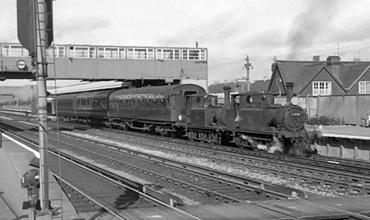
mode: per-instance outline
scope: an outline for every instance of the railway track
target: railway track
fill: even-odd
[[[172,142],[179,143],[184,143],[205,148],[209,147],[214,148],[216,147],[224,151],[232,152],[242,154],[269,158],[273,160],[280,160],[293,161],[297,162],[301,164],[307,164],[315,166],[324,163],[330,163],[326,165],[334,168],[339,167],[345,171],[352,172],[357,172],[360,174],[370,174],[370,161],[348,159],[344,158],[336,158],[320,155],[313,155],[308,159],[293,156],[285,155],[281,155],[271,154],[261,151],[253,151],[245,150],[237,148],[232,148],[223,146],[198,143],[191,142],[183,140],[170,139],[151,135],[153,138],[161,140],[168,140]],[[30,112],[29,110],[5,109],[0,109],[0,112],[8,116],[14,117],[14,113],[19,118],[23,120],[26,119],[26,120],[31,118],[29,116]],[[78,128],[83,129],[88,129],[91,127],[87,125],[58,122],[65,127],[72,129]],[[126,133],[137,136],[140,136],[140,134],[133,132],[126,132]],[[55,124],[54,120],[50,122]],[[101,128],[101,129],[109,130],[105,128]],[[145,136],[148,134],[142,135],[141,136]]]
[[[243,167],[249,167],[249,172],[256,173],[261,173],[268,176],[273,176],[267,178],[283,178],[288,186],[294,188],[289,190],[280,190],[286,192],[298,191],[301,197],[304,193],[299,192],[302,190],[306,191],[308,195],[312,193],[324,195],[369,195],[370,190],[368,186],[370,182],[369,178],[365,175],[366,167],[349,170],[347,166],[343,166],[342,164],[330,163],[323,161],[309,160],[311,159],[285,156],[281,155],[269,154],[262,152],[244,151],[223,146],[218,146],[206,144],[175,139],[172,139],[129,132],[131,135],[140,136],[144,141],[147,140],[147,144],[156,145],[157,149],[163,151],[163,146],[168,146],[172,152],[192,154],[192,155],[206,157],[213,161],[218,161],[236,167],[243,169]],[[272,186],[267,182],[245,177],[239,175],[238,180],[244,183],[254,183],[259,186],[263,185],[265,188],[274,190],[277,186]],[[235,178],[235,173],[226,178]],[[163,143],[174,143],[157,147]],[[128,141],[128,136],[126,136],[124,142]],[[97,135],[101,135],[100,129]],[[155,138],[155,142],[150,138]],[[89,127],[85,126],[86,130]],[[224,174],[221,176],[228,176]],[[133,143],[139,143],[134,141]]]
[[[348,213],[353,217],[354,215],[355,219],[367,219],[367,218],[363,216],[359,216],[358,214],[354,213]],[[315,204],[317,203],[304,199],[304,201],[308,201],[310,204],[310,202],[314,204]],[[185,219],[193,219],[189,216],[185,217],[183,218]],[[30,131],[36,131],[36,129],[29,128]],[[259,203],[258,202],[256,203],[251,203],[258,206]],[[22,130],[18,130],[18,134],[20,132],[22,132]],[[270,208],[266,207],[263,205],[263,207],[268,209]],[[294,219],[299,219],[297,218],[290,216]],[[214,146],[210,147],[212,148],[216,147]],[[98,164],[98,166],[101,166],[101,164]],[[126,218],[122,218],[120,219],[124,219]],[[197,219],[196,217],[193,218]],[[154,140],[150,141],[153,142],[153,141]],[[101,144],[103,144],[102,142]],[[330,208],[329,206],[328,208]]]
[[[129,209],[155,207],[163,207],[168,208],[168,212],[174,212],[178,216],[183,216],[183,219],[199,219],[190,215],[174,207],[176,204],[170,202],[162,202],[167,200],[165,195],[158,199],[159,195],[154,195],[156,191],[128,180],[114,173],[103,169],[97,165],[91,164],[62,152],[58,151],[54,148],[49,150],[48,158],[49,168],[58,183],[63,189],[74,206],[77,212],[93,212],[108,213],[116,219],[132,219],[124,215],[124,210]],[[16,128],[6,125],[6,129],[1,129],[2,132],[24,144],[31,145],[33,149],[37,149],[35,137],[32,137],[33,129],[24,131],[21,127]],[[33,161],[33,167],[39,165]],[[0,126],[4,127],[4,123]],[[13,133],[15,130],[16,134]]]
[[[266,154],[259,152],[252,152],[252,155],[244,152],[239,153],[229,152],[225,152],[225,147],[221,146],[206,145],[197,143],[186,142],[182,146],[178,144],[178,140],[174,140],[155,136],[156,142],[154,142],[145,135],[142,140],[147,140],[148,144],[154,145],[159,150],[166,148],[171,151],[191,154],[195,156],[203,155],[210,158],[210,160],[220,160],[221,157],[224,162],[236,166],[245,166],[252,167],[258,172],[272,173],[273,175],[283,177],[286,179],[293,180],[306,184],[319,186],[327,190],[332,189],[339,193],[339,195],[345,194],[352,195],[369,195],[370,190],[369,186],[370,180],[366,174],[369,168],[361,167],[349,170],[347,166],[343,166],[339,164],[327,162],[310,161],[310,159],[304,158],[295,158],[271,154]],[[122,137],[126,143],[128,140],[128,136]],[[107,134],[105,137],[111,139],[114,137]],[[93,134],[103,136],[102,132]],[[169,143],[174,141],[176,144]],[[161,138],[162,142],[159,141]]]
[[[116,170],[122,170],[134,176],[151,181],[146,185],[160,185],[172,193],[176,193],[182,195],[186,194],[186,198],[196,198],[195,201],[201,203],[234,202],[242,202],[269,199],[284,199],[289,197],[290,195],[264,189],[259,186],[253,186],[249,184],[240,183],[223,178],[219,178],[218,175],[225,176],[233,176],[226,173],[213,171],[199,166],[191,166],[191,164],[183,163],[177,161],[154,156],[153,155],[131,150],[127,151],[124,149],[101,143],[91,140],[80,141],[72,140],[61,135],[58,142],[63,144],[63,151],[68,151],[68,155],[72,153],[76,156],[83,157],[91,162],[97,162],[108,165],[113,163]],[[49,133],[49,139],[48,144],[51,146],[58,146],[56,134]],[[279,186],[274,188],[281,190]],[[100,146],[105,145],[104,149]]]
[[[165,150],[170,150],[176,153],[182,153],[191,154],[195,157],[200,155],[207,157],[211,160],[217,161],[236,167],[249,167],[251,172],[256,173],[261,173],[284,179],[288,181],[288,185],[292,187],[297,191],[304,190],[309,193],[325,195],[370,195],[370,189],[369,185],[370,179],[365,174],[369,171],[369,167],[354,167],[351,165],[333,163],[322,161],[318,161],[305,158],[293,157],[282,155],[278,155],[261,152],[248,151],[222,146],[218,146],[161,137],[144,134],[128,132],[131,135],[140,136],[145,141],[152,146],[156,146],[158,150],[163,150],[164,146],[169,147]],[[258,185],[264,184],[264,186],[271,189],[271,185],[263,181],[256,181]],[[128,136],[125,136],[124,141],[128,142]],[[96,135],[102,135],[100,129]],[[157,140],[153,142],[149,137]],[[175,143],[173,144],[167,144],[163,145],[163,143]],[[109,135],[105,138],[111,138]],[[352,166],[352,170],[348,168]],[[298,187],[295,183],[299,183]],[[302,196],[302,192],[298,195]],[[138,143],[134,141],[133,144]],[[233,150],[238,152],[232,152]],[[249,182],[244,180],[243,182]]]

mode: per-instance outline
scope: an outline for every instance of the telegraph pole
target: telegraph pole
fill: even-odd
[[[250,89],[250,85],[249,70],[252,69],[253,69],[253,67],[251,63],[249,61],[249,57],[247,54],[247,57],[245,59],[245,63],[243,69],[246,69],[247,71],[247,79],[246,77],[247,85],[247,90],[249,93]]]
[[[38,91],[38,103],[39,125],[39,141],[40,163],[40,199],[41,213],[39,213],[39,216],[45,216],[45,219],[49,219],[49,217],[52,217],[49,208],[49,171],[47,163],[48,148],[47,139],[47,104],[46,89],[47,65],[46,58],[47,38],[46,29],[47,19],[47,15],[46,4],[45,0],[36,0],[36,11],[35,15],[36,19],[36,54],[37,64],[36,75]]]

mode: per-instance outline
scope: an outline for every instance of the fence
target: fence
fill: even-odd
[[[309,117],[324,116],[335,118],[343,119],[346,124],[360,124],[362,123],[361,119],[368,113],[370,113],[370,95],[369,94],[365,95],[342,95],[322,96],[318,96],[294,97],[291,103],[300,105],[304,109],[305,109]],[[283,97],[275,97],[275,103],[285,104],[287,98]]]

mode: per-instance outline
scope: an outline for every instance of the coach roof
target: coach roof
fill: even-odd
[[[183,90],[188,91],[192,91],[197,90],[198,93],[204,94],[206,93],[204,89],[204,88],[194,84],[182,84],[180,85],[157,86],[153,86],[138,88],[124,89],[118,90],[112,93],[112,96],[124,94],[158,94],[167,95],[179,93],[183,92]]]

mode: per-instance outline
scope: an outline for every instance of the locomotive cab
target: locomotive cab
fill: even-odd
[[[220,107],[218,103],[218,99],[217,96],[209,95],[204,96],[194,95],[186,96],[186,108],[181,111],[180,123],[192,126],[203,126],[207,127],[214,122],[214,118],[216,118],[216,112]]]
[[[260,93],[246,92],[248,93],[234,94],[232,95],[230,104],[226,107],[224,119],[227,127],[231,127],[236,129],[259,130],[265,130],[265,127],[259,125],[267,123],[266,118],[267,111],[265,110],[274,104],[273,96],[268,94]],[[227,97],[225,94],[225,101]]]

